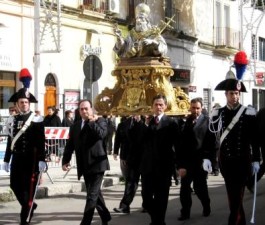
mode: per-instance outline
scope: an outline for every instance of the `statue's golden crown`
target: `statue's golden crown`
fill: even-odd
[[[142,3],[138,4],[135,8],[135,14],[137,18],[139,16],[142,15],[145,17],[149,17],[150,11],[150,7],[144,3]]]

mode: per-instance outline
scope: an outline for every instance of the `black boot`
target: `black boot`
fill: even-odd
[[[211,208],[209,204],[203,207],[203,211],[202,215],[205,217],[208,217],[209,216],[211,212]]]
[[[36,211],[37,205],[36,203],[33,203],[32,209],[30,215],[28,223],[29,222],[30,223],[32,218],[34,214],[35,209]]]
[[[183,209],[182,207],[181,212],[181,214],[179,218],[178,216],[178,220],[181,221],[190,219],[190,209]]]

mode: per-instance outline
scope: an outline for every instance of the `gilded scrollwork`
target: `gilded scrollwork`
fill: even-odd
[[[112,75],[117,77],[117,81],[113,89],[105,88],[97,97],[94,105],[99,114],[127,115],[138,114],[150,114],[151,110],[152,98],[158,94],[162,94],[166,96],[168,101],[168,109],[167,113],[173,115],[184,115],[188,113],[189,105],[189,101],[188,97],[180,87],[173,88],[169,78],[173,75],[173,71],[169,64],[159,58],[153,59],[145,59],[140,67],[138,60],[131,60],[129,64],[121,59],[120,63],[116,67],[114,71],[112,71]]]
[[[140,69],[122,69],[121,72],[122,81],[121,88],[125,90],[124,91],[122,95],[121,100],[117,108],[118,110],[137,111],[142,110],[146,110],[146,104],[147,106],[146,99],[145,87],[146,85],[147,77],[150,73],[150,70]]]

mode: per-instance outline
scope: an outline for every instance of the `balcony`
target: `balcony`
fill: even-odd
[[[232,29],[227,27],[219,27],[215,28],[215,34],[214,43],[215,47],[214,52],[222,54],[229,55],[236,53],[240,47],[240,32],[237,30]]]
[[[101,13],[104,13],[105,12],[107,8],[106,5],[107,1],[105,0],[99,0],[95,1],[91,0],[83,0],[83,4],[80,7],[81,9],[93,11]]]
[[[82,13],[88,13],[95,12],[93,13],[108,14],[118,14],[119,12],[119,0],[85,0],[81,1],[80,9],[84,12]],[[88,12],[89,10],[90,12]]]

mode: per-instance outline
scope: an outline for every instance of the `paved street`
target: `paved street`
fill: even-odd
[[[202,209],[196,195],[193,195],[193,205],[191,215],[191,219],[187,221],[178,221],[177,218],[179,215],[180,206],[179,199],[179,186],[172,185],[166,222],[169,225],[227,225],[228,208],[226,195],[222,177],[209,176],[209,188],[212,204],[212,214],[207,218],[201,217]],[[85,192],[80,192],[61,196],[51,197],[37,200],[38,206],[31,224],[64,225],[76,225],[80,224],[85,202]],[[140,188],[131,207],[131,214],[127,215],[120,215],[113,212],[113,208],[118,206],[120,200],[123,193],[124,185],[115,185],[115,186],[104,188],[104,194],[106,203],[112,214],[112,220],[108,225],[149,225],[150,222],[149,217],[146,213],[141,213],[141,203]],[[16,201],[5,203],[0,203],[0,225],[13,225],[18,224],[20,207]],[[262,179],[258,185],[258,190],[255,223],[257,225],[264,225],[265,217],[264,209],[265,207],[265,179]],[[247,189],[246,191],[244,204],[247,220],[247,224],[251,224],[250,219],[252,211],[252,204],[253,196]],[[95,225],[100,225],[100,220],[96,212],[93,223]]]

